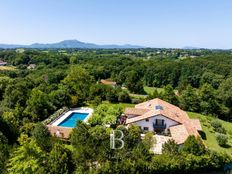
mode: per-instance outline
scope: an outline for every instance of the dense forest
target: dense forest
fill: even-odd
[[[150,145],[148,133],[146,139],[141,139],[139,127],[133,126],[126,130],[124,126],[117,126],[117,118],[123,112],[123,108],[105,105],[104,103],[137,103],[157,97],[176,105],[184,110],[204,114],[227,121],[232,123],[232,52],[219,50],[140,49],[112,49],[105,50],[99,49],[93,50],[78,49],[56,50],[20,49],[10,50],[0,50],[0,60],[7,62],[7,67],[0,70],[0,173],[36,173],[40,174],[45,173],[57,174],[70,173],[177,173],[203,172],[222,169],[224,164],[232,162],[231,154],[218,153],[203,146],[202,141],[190,136],[181,149],[177,148],[175,142],[170,141],[164,145],[162,155],[152,155],[149,151]],[[95,108],[96,112],[90,124],[80,123],[73,131],[68,141],[64,141],[51,137],[46,127],[42,122],[52,114],[62,107],[71,107],[90,106]],[[105,127],[106,122],[112,124],[114,128],[122,130],[126,136],[126,146],[122,151],[105,148],[109,143],[109,130],[113,128]],[[100,79],[110,79],[117,82],[117,87],[115,88],[100,83]],[[147,95],[144,86],[162,88],[162,90],[155,90]],[[35,65],[31,69],[30,65]]]

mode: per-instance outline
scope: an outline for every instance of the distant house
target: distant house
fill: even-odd
[[[111,87],[116,87],[117,85],[117,83],[113,81],[106,79],[102,79],[100,80],[101,84],[108,85],[113,86]]]
[[[133,108],[126,108],[125,111],[126,120],[125,123],[127,125],[133,124],[137,125],[144,131],[153,131],[157,133],[155,134],[161,135],[165,135],[170,137],[175,140],[176,143],[180,145],[184,143],[188,136],[193,135],[197,137],[200,136],[199,131],[203,131],[199,119],[190,119],[187,113],[178,107],[171,104],[160,99],[156,98],[156,99],[151,100],[138,104]]]
[[[6,66],[7,64],[8,63],[0,60],[0,66]]]
[[[35,69],[36,68],[36,64],[32,64],[28,65],[27,69]]]

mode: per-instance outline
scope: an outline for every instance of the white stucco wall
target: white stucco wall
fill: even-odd
[[[149,131],[153,131],[154,130],[153,127],[153,123],[155,123],[155,120],[158,119],[162,119],[164,120],[164,124],[166,124],[166,128],[169,128],[171,126],[178,125],[179,123],[175,121],[161,115],[157,115],[159,116],[150,117],[149,119],[149,123],[148,121],[147,123],[145,119],[134,123],[132,124],[135,124],[141,127],[141,128],[143,131],[144,127],[148,127],[149,129]]]

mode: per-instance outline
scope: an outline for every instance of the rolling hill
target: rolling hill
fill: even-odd
[[[130,48],[134,49],[139,48],[144,48],[143,46],[133,45],[128,44],[122,45],[117,45],[113,44],[109,45],[100,45],[92,43],[87,43],[76,40],[66,40],[56,43],[42,44],[44,43],[36,43],[29,45],[25,45],[7,44],[0,44],[0,48],[6,49],[23,48],[36,48],[40,49],[57,48],[71,48],[96,49],[114,49],[112,48],[119,49],[123,49]]]

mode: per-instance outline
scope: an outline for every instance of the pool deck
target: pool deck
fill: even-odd
[[[67,112],[61,115],[53,122],[47,125],[48,129],[50,132],[50,134],[56,137],[64,139],[68,139],[71,132],[72,132],[73,128],[67,127],[57,126],[69,116],[73,113],[88,113],[87,117],[83,120],[83,122],[87,122],[90,117],[91,117],[93,113],[93,109],[89,108],[82,107],[80,108],[73,108],[71,109]]]
[[[87,122],[91,115],[92,115],[93,111],[94,110],[90,108],[86,108],[82,107],[84,108],[74,108],[70,110],[63,115],[61,117],[51,124],[53,126],[57,126],[62,122],[73,113],[88,113],[87,117],[83,120],[83,122]]]

